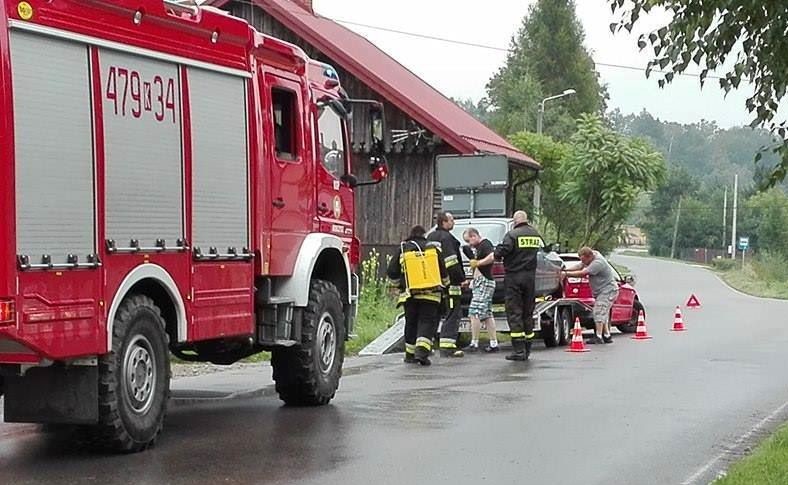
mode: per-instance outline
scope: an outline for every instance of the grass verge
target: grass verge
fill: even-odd
[[[724,264],[716,264],[715,268],[726,283],[740,291],[754,296],[784,299],[788,299],[788,267],[782,255],[763,253],[756,258],[746,262],[743,266],[727,259]]]
[[[783,426],[773,435],[755,449],[753,453],[731,467],[726,476],[715,481],[713,485],[782,485],[788,483],[788,426]]]

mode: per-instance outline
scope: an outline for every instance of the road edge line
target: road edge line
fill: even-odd
[[[788,400],[776,409],[757,423],[745,433],[742,435],[730,446],[706,463],[681,483],[681,485],[693,485],[701,483],[709,483],[708,481],[698,482],[698,480],[713,470],[718,463],[723,463],[723,467],[716,471],[713,481],[720,477],[720,474],[729,468],[732,463],[728,458],[741,458],[743,449],[749,447],[753,444],[748,442],[755,436],[766,432],[771,433],[777,426],[768,429],[765,427],[788,410]],[[782,423],[788,416],[781,418],[778,427]]]

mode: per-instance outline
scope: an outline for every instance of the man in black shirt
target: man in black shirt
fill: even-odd
[[[534,335],[533,323],[533,312],[535,304],[535,278],[537,263],[537,254],[540,248],[544,246],[542,238],[538,231],[528,224],[527,215],[524,211],[517,211],[513,217],[515,227],[506,234],[502,242],[495,250],[495,259],[503,259],[505,272],[506,310],[514,352],[505,359],[519,361],[528,360]]]
[[[490,342],[484,350],[489,353],[499,351],[495,322],[492,311],[492,301],[496,286],[492,273],[492,266],[494,262],[494,246],[488,239],[483,239],[477,229],[469,228],[464,231],[463,238],[470,247],[471,251],[466,253],[470,260],[470,266],[474,271],[472,287],[472,297],[468,314],[470,319],[472,338],[471,343],[467,350],[471,352],[478,352],[481,323],[485,322]]]
[[[458,240],[452,235],[451,231],[454,227],[454,218],[450,212],[439,212],[436,218],[437,228],[428,235],[428,240],[439,243],[442,257],[449,276],[450,282],[445,300],[447,312],[440,329],[440,340],[439,344],[441,355],[445,357],[463,357],[464,353],[457,348],[456,344],[462,312],[461,307],[461,286],[466,279],[462,264],[460,252],[461,246]]]

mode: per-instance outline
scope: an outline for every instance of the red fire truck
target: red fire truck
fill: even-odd
[[[309,59],[300,48],[254,31],[247,23],[219,11],[162,0],[3,0],[0,4],[0,221],[0,394],[4,394],[4,416],[7,421],[82,424],[118,451],[139,451],[151,445],[161,430],[169,392],[169,351],[183,359],[227,364],[270,349],[278,394],[289,405],[323,405],[333,399],[341,374],[345,340],[352,331],[358,292],[357,266],[360,250],[354,224],[354,188],[379,181],[387,174],[382,154],[383,110],[377,102],[348,100],[332,67]],[[348,120],[351,107],[370,124],[366,137],[373,179],[362,183],[351,173],[351,135]]]

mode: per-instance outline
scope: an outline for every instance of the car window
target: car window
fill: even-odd
[[[456,222],[454,228],[451,232],[459,241],[463,242],[463,232],[470,227],[476,228],[479,232],[482,238],[488,239],[495,245],[501,243],[505,234],[507,232],[505,223],[495,223],[485,222],[470,224],[471,223]]]

